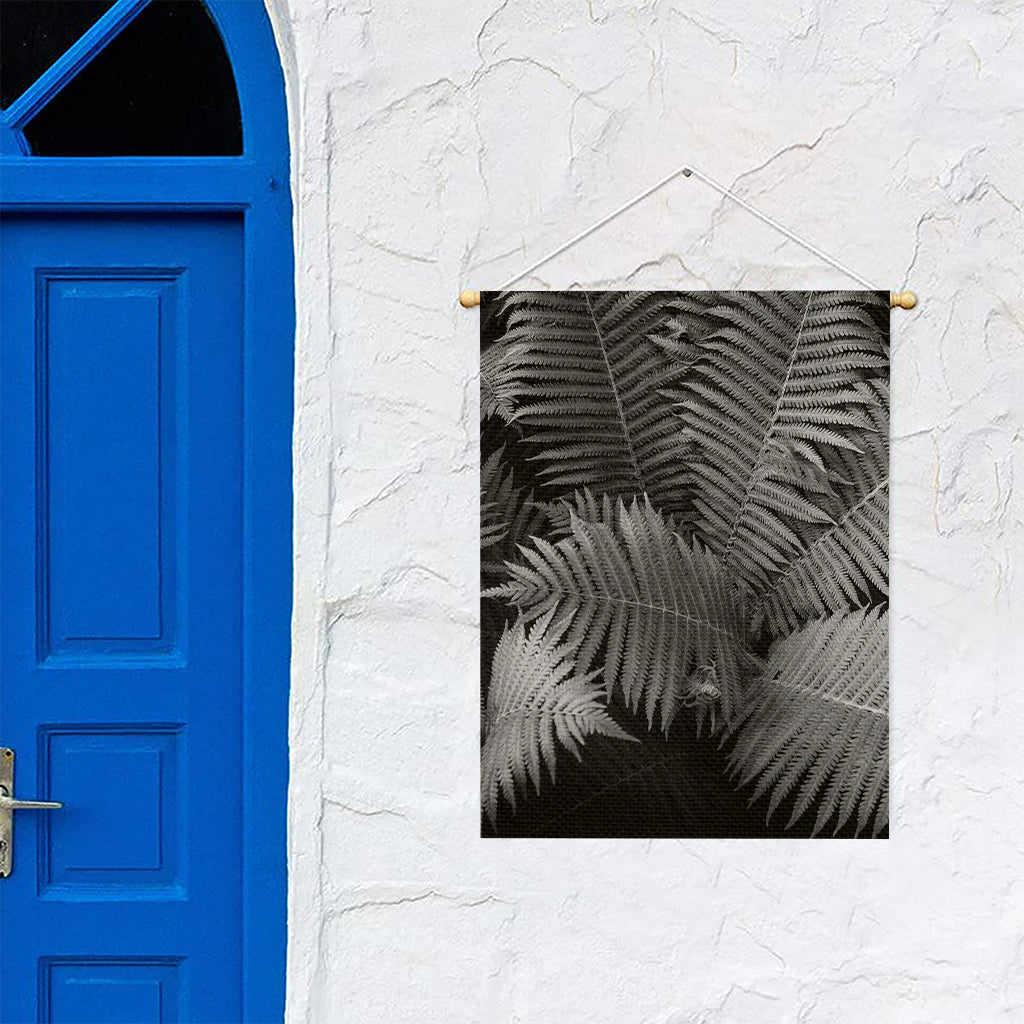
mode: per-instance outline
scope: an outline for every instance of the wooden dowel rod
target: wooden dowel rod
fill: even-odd
[[[889,301],[890,308],[900,308],[908,310],[913,309],[917,304],[918,300],[916,294],[912,291],[891,291]],[[468,290],[460,291],[458,301],[462,307],[469,309],[480,305],[481,298],[480,291]]]
[[[890,292],[890,308],[900,308],[909,310],[915,307],[918,301],[916,294],[912,291]]]

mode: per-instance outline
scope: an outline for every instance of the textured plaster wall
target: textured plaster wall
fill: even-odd
[[[291,741],[289,1018],[290,1024],[467,1022],[944,1022],[1024,1020],[1024,841],[1021,532],[1024,305],[1021,283],[1024,102],[1024,7],[1018,2],[659,0],[642,5],[581,0],[433,0],[269,0],[289,82],[295,174],[298,309],[295,452],[296,573]],[[922,305],[893,315],[893,838],[881,842],[563,841],[483,842],[477,838],[477,314],[455,306],[457,288],[493,286],[671,169],[688,160],[885,287],[915,287]],[[681,180],[535,277],[532,286],[831,287],[849,282],[697,182]]]

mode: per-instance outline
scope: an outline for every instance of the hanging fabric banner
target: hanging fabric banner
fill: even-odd
[[[888,836],[888,632],[889,292],[864,291],[792,292],[566,292],[483,292],[481,307],[481,575],[482,669],[481,827],[483,836],[704,837]]]

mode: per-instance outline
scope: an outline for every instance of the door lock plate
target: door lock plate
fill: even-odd
[[[11,874],[13,838],[13,810],[48,810],[62,808],[62,803],[55,801],[32,799],[27,800],[14,798],[14,751],[10,748],[0,747],[0,879]]]
[[[10,876],[12,865],[13,821],[13,811],[5,809],[0,809],[0,879]],[[9,748],[0,748],[0,795],[7,796],[12,796],[14,792],[14,751]]]

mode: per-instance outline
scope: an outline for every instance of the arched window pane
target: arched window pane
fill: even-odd
[[[160,156],[237,155],[242,153],[241,114],[231,66],[218,31],[200,0],[154,0],[26,126],[25,135],[34,154],[45,156]]]
[[[16,99],[90,27],[113,5],[113,0],[0,0],[0,107],[5,109]]]

